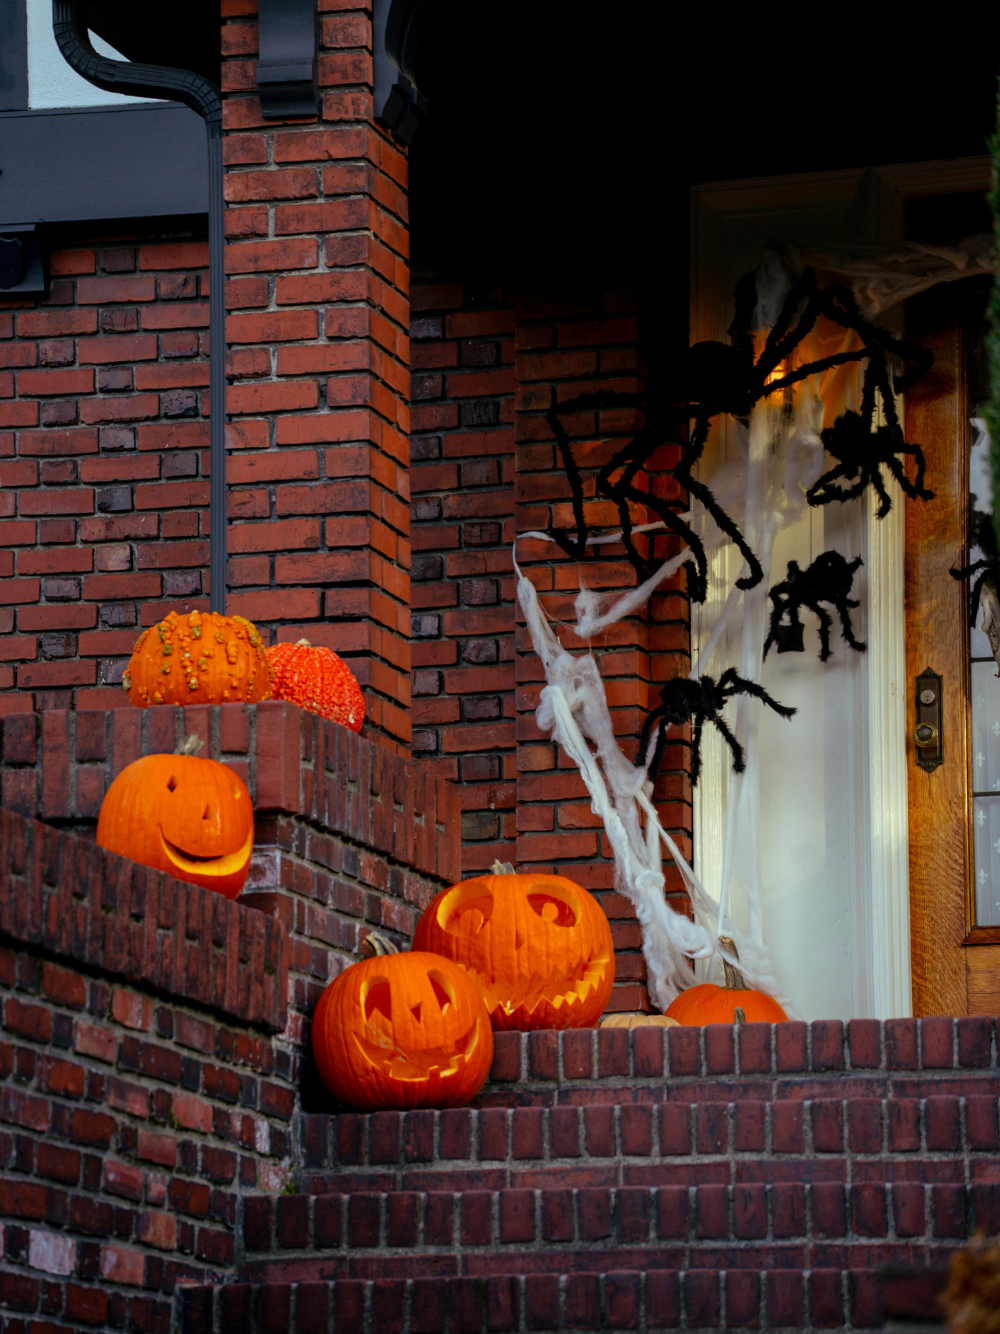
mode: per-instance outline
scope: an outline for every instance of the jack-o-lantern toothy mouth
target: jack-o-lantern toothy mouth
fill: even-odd
[[[208,874],[222,876],[238,873],[245,867],[252,852],[254,831],[251,829],[243,846],[237,851],[212,857],[206,857],[191,853],[180,848],[169,841],[160,828],[161,843],[168,861],[179,869],[191,874]]]
[[[442,1079],[452,1077],[464,1067],[479,1038],[479,1021],[478,1017],[464,1036],[446,1047],[429,1048],[413,1053],[406,1053],[381,1034],[378,1027],[370,1023],[366,1024],[366,1032],[379,1038],[375,1043],[357,1034],[353,1035],[355,1043],[362,1055],[386,1077],[402,1082],[424,1081],[435,1074]]]
[[[609,966],[613,966],[608,956],[603,952],[566,973],[554,969],[544,976],[535,974],[517,979],[514,983],[492,980],[474,968],[466,965],[467,970],[481,988],[487,1009],[491,1014],[499,1008],[508,1015],[523,1007],[528,1014],[545,1005],[564,1010],[572,1010],[588,1001],[592,993],[605,983]]]

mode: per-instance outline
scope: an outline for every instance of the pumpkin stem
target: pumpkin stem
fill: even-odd
[[[734,1024],[739,1024],[746,1023],[746,1019],[745,1012],[742,1007],[735,1007],[733,1019]]]
[[[358,953],[363,957],[375,957],[400,953],[399,947],[393,942],[381,934],[370,930],[358,947]]]
[[[725,976],[725,990],[748,990],[745,981],[739,970],[727,960],[722,959]],[[718,941],[719,945],[736,959],[738,959],[738,953],[733,938],[728,936],[719,936]]]
[[[202,748],[204,743],[201,737],[195,734],[188,735],[177,749],[175,753],[179,755],[196,755]]]
[[[515,874],[515,869],[512,863],[501,862],[496,858],[490,869],[490,873],[494,875],[511,875]]]
[[[304,638],[300,638],[296,643],[295,647],[311,647],[310,641]]]

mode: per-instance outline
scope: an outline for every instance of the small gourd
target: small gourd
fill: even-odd
[[[667,1007],[666,1016],[675,1019],[683,1026],[703,1026],[709,1024],[731,1024],[741,1022],[779,1022],[787,1020],[787,1015],[779,1003],[764,993],[748,988],[741,973],[731,962],[722,959],[726,980],[723,986],[711,983],[698,984],[683,991]],[[721,937],[719,942],[733,958],[738,958],[735,944],[730,937]]]
[[[355,732],[359,732],[366,716],[364,698],[355,676],[339,656],[328,648],[312,645],[304,638],[296,642],[275,644],[268,651],[274,698],[291,702],[324,718],[332,720]]]

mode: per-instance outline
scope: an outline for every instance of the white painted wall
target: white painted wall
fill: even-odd
[[[127,97],[99,89],[81,77],[66,63],[56,43],[52,28],[52,0],[27,0],[27,28],[29,107],[35,109],[121,104],[160,100],[155,99]],[[123,59],[122,55],[92,32],[91,41],[97,53],[113,59]]]

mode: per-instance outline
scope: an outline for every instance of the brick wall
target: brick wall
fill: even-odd
[[[297,1182],[296,1110],[330,1106],[308,1057],[308,1019],[325,984],[352,959],[367,927],[376,925],[404,943],[429,897],[459,876],[458,798],[431,769],[285,703],[207,708],[46,712],[8,715],[0,726],[0,1216],[0,1308],[25,1317],[166,1332],[176,1284],[225,1275],[235,1263],[239,1193],[248,1190],[278,1191]],[[247,782],[255,805],[256,833],[250,880],[238,903],[176,881],[98,849],[92,838],[101,800],[113,776],[142,754],[172,751],[181,737],[194,734]]]
[[[414,750],[460,787],[462,803],[463,869],[471,873],[515,858],[514,590],[510,554],[514,533],[514,313],[502,289],[485,294],[469,292],[460,284],[423,283],[414,287],[411,355],[413,370],[411,513],[413,528],[412,609]]]
[[[415,285],[413,336],[413,602],[415,747],[461,788],[463,812],[463,866],[468,873],[489,866],[495,857],[566,874],[596,892],[611,920],[619,962],[614,1007],[647,1005],[639,930],[629,903],[614,894],[611,852],[577,772],[534,724],[542,671],[515,608],[511,548],[514,532],[573,526],[569,484],[555,449],[545,410],[598,388],[633,393],[641,382],[636,297],[613,289],[550,296],[427,280]],[[660,682],[688,668],[688,607],[681,575],[660,589],[650,608],[606,631],[593,646],[605,681],[616,730],[629,756]],[[604,547],[599,558],[575,563],[549,542],[520,541],[519,556],[554,620],[571,624],[579,581],[606,593],[634,586],[635,577],[619,546]],[[564,421],[585,474],[588,521],[605,528],[617,521],[612,505],[592,501],[596,471],[641,423],[634,408],[573,414]],[[664,822],[690,856],[691,804],[686,737],[667,747],[655,795]],[[649,483],[661,495],[672,495],[676,450],[665,446],[650,460]],[[668,891],[682,911],[686,902],[679,878],[668,868]],[[676,547],[660,536],[653,551],[659,560]],[[589,648],[564,629],[562,640],[575,652]],[[651,516],[635,511],[637,524]]]
[[[232,510],[243,522],[230,533],[230,607],[259,623],[273,623],[279,640],[307,637],[348,656],[367,694],[368,730],[396,748],[407,749],[410,737],[408,406],[409,397],[407,159],[372,119],[370,4],[320,3],[320,123],[263,121],[255,88],[256,6],[253,0],[226,0],[222,35],[229,291],[231,457],[228,475]]]
[[[169,607],[206,606],[207,520],[207,246],[199,233],[136,236],[104,235],[82,226],[63,236],[51,256],[52,283],[44,302],[0,302],[0,713],[66,707],[103,708],[128,703],[119,682],[139,629],[161,618]]]
[[[252,909],[133,865],[69,834],[3,810],[0,817],[0,1296],[10,1330],[13,1313],[77,1325],[167,1331],[176,1282],[225,1273],[234,1261],[238,1193],[248,1189],[279,1190],[293,1175],[292,1122],[299,1063],[294,1048],[272,1036],[283,1025],[289,971],[284,929]]]
[[[12,715],[3,720],[0,802],[6,808],[92,837],[104,792],[121,769],[143,754],[173,752],[183,737],[196,734],[205,742],[202,755],[226,762],[247,784],[255,809],[255,843],[249,879],[239,903],[276,917],[287,929],[290,970],[286,1037],[301,1042],[307,1018],[327,981],[352,960],[366,930],[375,927],[402,942],[410,940],[421,910],[440,888],[460,878],[458,799],[455,790],[424,764],[403,759],[387,749],[287,703],[272,702],[256,705],[114,710]]]

